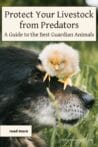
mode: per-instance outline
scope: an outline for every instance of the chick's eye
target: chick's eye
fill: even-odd
[[[62,64],[67,65],[68,65],[68,61],[64,60],[62,60]]]
[[[52,64],[53,64],[53,61],[48,61]]]
[[[65,64],[65,63],[64,59],[61,63],[61,64]]]

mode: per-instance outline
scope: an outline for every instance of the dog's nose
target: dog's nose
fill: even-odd
[[[72,87],[68,86],[67,85],[67,90],[72,91],[72,94],[78,95],[81,100],[86,108],[90,109],[90,107],[91,109],[95,101],[94,97],[90,94],[86,92],[84,92],[77,88],[73,86]]]
[[[80,96],[82,96],[81,99],[83,100],[85,107],[89,108],[93,108],[92,107],[95,101],[94,97],[92,95],[85,93],[84,93]]]

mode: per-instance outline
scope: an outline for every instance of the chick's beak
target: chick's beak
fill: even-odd
[[[57,65],[55,65],[55,70],[58,70],[59,68],[59,66]]]

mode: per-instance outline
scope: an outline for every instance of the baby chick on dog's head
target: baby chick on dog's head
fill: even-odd
[[[79,56],[78,51],[77,51],[68,45],[64,43],[57,43],[55,44],[51,44],[46,46],[41,53],[40,52],[39,58],[42,64],[42,66],[45,72],[47,73],[45,77],[44,76],[44,80],[46,80],[47,76],[54,76],[58,77],[59,81],[63,82],[65,86],[66,89],[66,85],[71,83],[71,77],[79,71]]]

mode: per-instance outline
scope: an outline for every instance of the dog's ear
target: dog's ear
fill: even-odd
[[[32,137],[26,138],[28,137],[24,138],[26,137],[22,138],[24,137],[19,138],[21,137],[17,138],[16,137],[12,138],[8,138],[6,139],[4,138],[2,139],[3,143],[4,143],[2,147],[6,147],[6,145],[12,147],[46,147],[46,145],[43,139],[42,139],[36,134],[32,134]]]
[[[46,145],[45,141],[41,138],[40,138],[38,134],[32,134],[31,141],[34,143],[35,147],[46,147]]]
[[[27,138],[10,138],[10,146],[13,147],[36,147],[33,143],[32,141]]]

